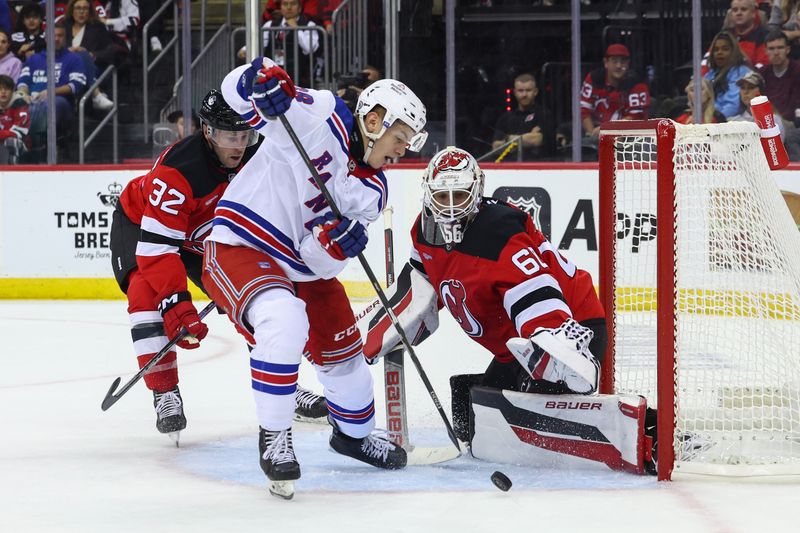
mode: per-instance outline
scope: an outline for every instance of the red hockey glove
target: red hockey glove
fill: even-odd
[[[191,300],[191,294],[187,291],[182,291],[164,298],[159,305],[159,310],[163,318],[165,334],[171,339],[181,331],[185,327],[188,334],[176,343],[183,349],[193,349],[199,347],[199,342],[208,334],[208,328],[201,320]]]
[[[273,117],[283,114],[288,110],[296,95],[295,87],[287,72],[280,67],[274,66],[267,68],[263,67],[259,60],[253,61],[253,66],[258,69],[252,85],[251,98],[256,105],[266,116]]]
[[[315,225],[313,231],[315,237],[326,251],[335,259],[342,261],[348,258],[355,257],[365,249],[368,240],[368,236],[364,226],[356,220],[351,220],[345,217],[339,220],[330,212],[323,217],[319,217],[314,221]]]

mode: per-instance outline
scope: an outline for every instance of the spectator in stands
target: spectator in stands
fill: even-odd
[[[728,122],[741,121],[754,122],[750,106],[751,100],[757,96],[762,95],[765,85],[764,79],[758,72],[750,71],[735,83],[740,87],[740,99],[742,104],[740,113],[728,118]],[[781,137],[785,138],[785,129],[779,113],[773,107],[773,112],[776,118],[776,121],[781,133]]]
[[[6,75],[12,78],[15,84],[19,76],[22,67],[22,63],[10,50],[10,35],[4,30],[0,29],[0,75]]]
[[[68,2],[65,2],[58,0],[54,2],[55,19],[58,23],[66,14],[68,7]],[[96,13],[99,18],[104,20],[106,17],[106,12],[102,3],[98,0],[92,0],[92,6]]]
[[[710,68],[704,77],[712,82],[715,98],[715,106],[727,119],[741,112],[740,87],[735,83],[751,70],[746,64],[746,60],[735,38],[729,32],[720,32],[713,38],[711,46]]]
[[[644,119],[648,118],[648,110],[650,103],[650,97],[648,85],[630,71],[630,53],[627,47],[621,44],[611,44],[606,50],[602,68],[591,71],[584,80],[581,92],[581,115],[584,133],[596,142],[601,123],[609,120]]]
[[[764,93],[770,100],[773,106],[786,121],[793,121],[800,118],[800,62],[789,58],[790,47],[788,37],[780,30],[771,30],[766,39],[769,64],[763,67],[759,71],[765,81]]]
[[[800,24],[798,21],[798,10],[800,7],[800,0],[774,0],[768,23],[769,27],[774,30],[783,30],[787,37],[794,52],[800,52]],[[797,56],[793,52],[792,56]]]
[[[341,0],[305,0],[302,4],[303,13],[318,24],[322,24],[329,33],[332,32],[332,16],[333,12],[341,2]],[[266,22],[276,17],[280,17],[280,0],[268,0],[262,15],[262,21]]]
[[[45,41],[43,29],[44,11],[42,6],[38,3],[34,1],[30,1],[22,6],[18,16],[15,31],[11,36],[11,51],[23,62],[36,53],[43,51],[45,48]]]
[[[149,43],[145,43],[145,45],[149,44],[151,50],[155,53],[159,53],[164,49],[161,41],[163,34],[163,14],[152,22],[148,29],[149,31],[148,37]],[[142,25],[148,24],[161,6],[160,0],[139,0],[140,13]]]
[[[185,137],[185,124],[183,112],[179,110],[178,111],[174,111],[167,116],[167,121],[172,124],[174,124],[178,135],[178,139]],[[193,109],[190,116],[192,117],[189,134],[190,136],[200,129],[199,118]]]
[[[766,26],[761,24],[761,18],[755,0],[731,0],[729,15],[729,25],[724,26],[723,31],[728,30],[736,39],[744,55],[749,59],[749,63],[757,68],[767,64],[767,57],[765,48]]]
[[[140,21],[140,13],[138,4],[136,0],[108,0],[104,5],[105,17],[100,17],[101,20],[116,39],[124,44],[129,51],[133,49],[133,43],[135,42]]]
[[[336,93],[347,105],[350,110],[354,112],[357,101],[362,91],[368,86],[374,82],[383,79],[381,71],[374,66],[368,65],[362,69],[360,73],[354,76],[349,76],[345,75],[336,77],[338,86]]]
[[[83,62],[79,56],[66,48],[66,27],[60,22],[55,24],[54,32],[56,69],[58,75],[55,84],[56,124],[58,137],[64,137],[75,117],[75,100],[86,90],[86,75]],[[48,78],[46,52],[42,51],[31,56],[24,64],[17,85],[17,96],[30,105],[31,123],[31,135],[46,133],[47,83]]]
[[[317,31],[299,31],[263,32],[263,55],[270,57],[276,64],[284,68],[301,86],[310,87],[316,65],[310,60],[319,47],[319,36]],[[272,18],[262,25],[263,29],[280,27],[295,28],[299,26],[317,26],[303,11],[301,0],[280,0],[280,14]],[[294,41],[296,37],[301,57],[294,58]],[[238,55],[241,60],[245,58],[246,48],[242,47],[239,51]]]
[[[523,160],[535,160],[552,155],[555,149],[555,134],[552,121],[545,111],[536,101],[538,89],[534,76],[528,73],[524,73],[517,76],[514,81],[513,93],[517,103],[516,108],[501,115],[496,123],[492,149],[497,149],[509,141],[518,139],[522,146],[523,154]]]
[[[713,87],[711,83],[708,79],[701,79],[701,87],[702,123],[722,123],[726,122],[726,117],[715,108]],[[676,122],[684,124],[694,124],[694,113],[693,109],[694,103],[694,81],[690,80],[685,89],[688,100],[688,107],[684,113],[674,119]]]
[[[10,35],[11,31],[11,11],[8,0],[0,0],[0,30],[4,31]]]
[[[23,101],[19,101],[12,105],[12,98],[15,86],[15,81],[7,75],[0,75],[0,144],[0,164],[13,164],[18,162],[18,158],[26,152],[30,147],[29,129],[30,125],[30,116],[28,105]]]
[[[71,0],[67,6],[65,14],[64,23],[67,30],[67,45],[70,51],[79,55],[84,62],[87,79],[87,84],[92,85],[98,74],[103,72],[109,66],[121,61],[122,48],[115,44],[110,33],[106,27],[99,19],[96,10],[92,8],[89,0]],[[103,91],[98,88],[93,92],[92,101],[95,109],[106,111],[112,108],[114,104]]]

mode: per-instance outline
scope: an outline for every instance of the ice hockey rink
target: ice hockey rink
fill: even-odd
[[[181,387],[188,423],[178,448],[155,430],[151,394],[140,382],[105,413],[99,405],[115,376],[127,381],[136,372],[124,302],[2,301],[0,305],[0,425],[0,532],[185,531],[362,532],[521,531],[552,532],[714,532],[797,531],[800,484],[789,482],[753,482],[712,480],[659,483],[655,479],[604,470],[553,470],[486,463],[467,456],[436,466],[414,466],[386,473],[333,453],[327,446],[328,426],[316,424],[296,424],[294,441],[303,473],[292,502],[269,496],[258,462],[255,411],[250,388],[246,348],[225,317],[214,314],[208,320],[211,332],[198,350],[179,352]],[[419,348],[419,356],[449,413],[448,378],[451,374],[481,370],[488,362],[488,355],[469,343],[453,322],[444,318],[442,328]],[[411,363],[406,370],[412,440],[422,445],[448,445],[447,436]],[[508,493],[499,492],[488,479],[495,469],[505,472],[515,484]],[[377,421],[384,421],[381,365],[375,366]],[[304,386],[320,391],[310,367],[303,363],[300,381]]]

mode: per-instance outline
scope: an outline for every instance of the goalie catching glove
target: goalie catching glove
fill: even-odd
[[[597,391],[599,379],[599,363],[589,349],[589,345],[595,333],[570,318],[557,328],[537,328],[530,338],[513,338],[506,342],[506,346],[515,358],[534,380],[544,380],[554,383],[563,382],[571,391],[581,394],[591,394]]]
[[[438,328],[438,309],[436,292],[428,280],[407,262],[395,283],[388,287],[385,293],[391,308],[412,345],[416,345],[426,338]],[[357,317],[357,322],[364,344],[364,354],[368,364],[375,364],[382,357],[397,347],[401,342],[400,336],[379,300],[375,299]]]
[[[159,305],[159,310],[163,318],[165,334],[171,339],[185,327],[188,333],[176,344],[185,349],[193,349],[199,347],[199,342],[208,334],[208,328],[201,320],[191,300],[191,294],[187,291],[181,291],[162,299]]]
[[[313,235],[327,253],[332,257],[340,261],[355,257],[363,251],[367,245],[368,237],[365,228],[359,221],[346,218],[338,219],[330,212],[314,220]]]

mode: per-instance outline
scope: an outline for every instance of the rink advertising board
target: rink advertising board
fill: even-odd
[[[0,299],[114,299],[123,297],[112,278],[108,243],[112,213],[120,192],[129,180],[147,171],[144,167],[27,167],[29,168],[0,170]],[[486,165],[485,195],[508,201],[529,212],[543,232],[566,256],[596,277],[598,256],[597,164],[521,165]],[[388,204],[394,208],[395,264],[399,265],[407,259],[411,243],[409,230],[421,207],[421,165],[399,165],[386,171],[390,194]],[[384,266],[383,221],[379,219],[369,229],[370,241],[365,254],[379,281],[385,279]],[[372,297],[372,289],[358,261],[351,261],[339,277],[352,297],[363,298]],[[782,189],[800,193],[797,170],[775,172],[777,182]],[[631,214],[624,237],[636,241],[637,215],[641,222],[643,214]]]

